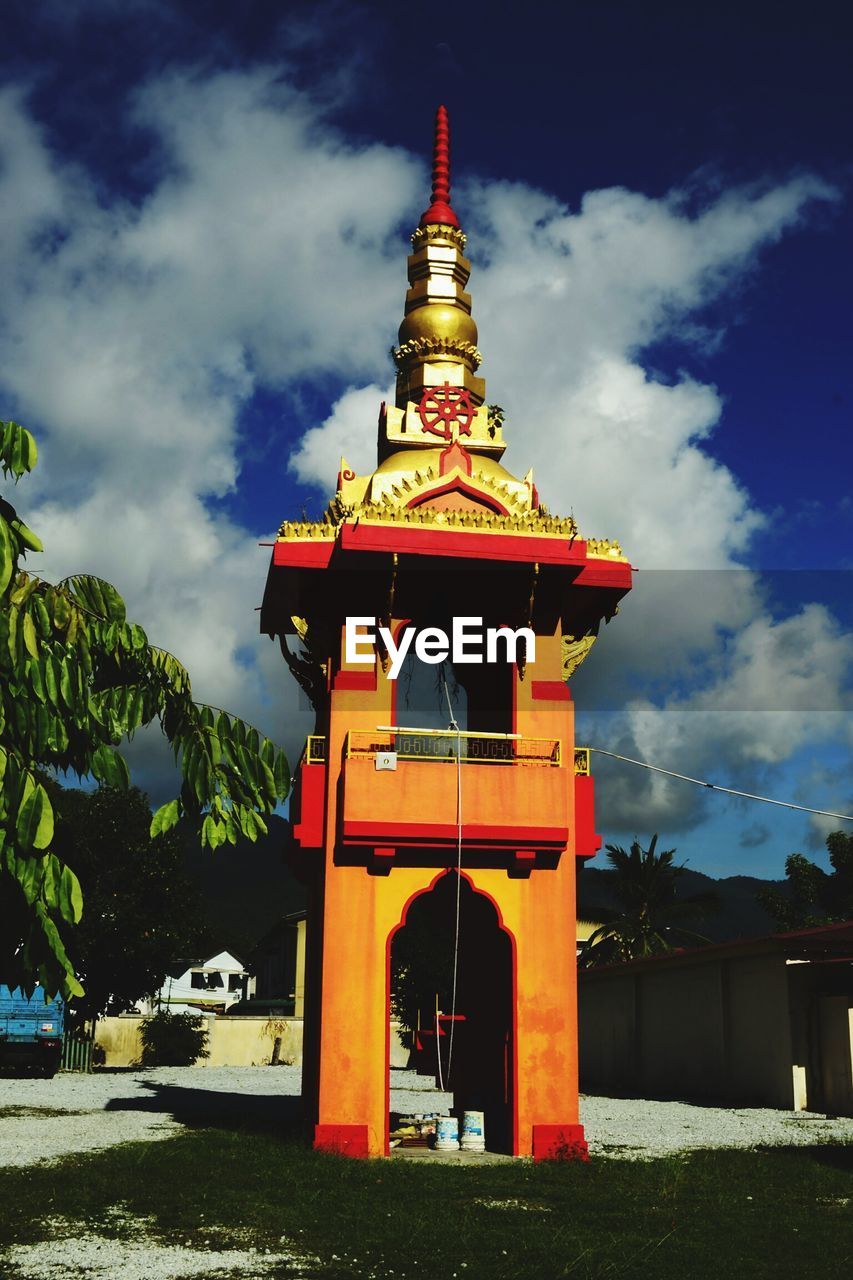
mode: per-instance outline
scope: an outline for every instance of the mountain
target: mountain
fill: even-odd
[[[678,899],[701,893],[714,892],[719,902],[719,910],[708,909],[687,926],[714,942],[765,936],[776,932],[776,923],[756,899],[760,889],[772,887],[786,894],[789,887],[786,881],[772,881],[744,875],[716,879],[686,868],[678,880]],[[617,906],[613,888],[616,872],[586,866],[578,878],[578,917],[595,921],[598,908],[612,909]]]
[[[231,950],[245,958],[257,943],[284,915],[306,907],[306,889],[285,864],[284,857],[288,835],[288,823],[275,815],[267,819],[269,834],[253,844],[243,840],[235,846],[224,845],[214,852],[200,847],[190,831],[183,834],[186,872],[199,886],[204,900],[210,948]],[[758,891],[769,886],[788,892],[787,881],[771,881],[744,875],[716,879],[686,868],[678,880],[678,898],[711,891],[719,899],[719,910],[705,913],[689,926],[713,942],[764,936],[775,932],[775,923],[757,900]],[[594,921],[600,908],[613,908],[617,905],[613,890],[615,872],[586,866],[578,877],[578,916]]]

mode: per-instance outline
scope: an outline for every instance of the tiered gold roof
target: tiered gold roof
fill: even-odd
[[[321,522],[285,522],[278,533],[281,539],[333,538],[343,521],[356,519],[370,523],[424,525],[512,532],[574,540],[580,535],[573,517],[554,517],[540,503],[531,470],[520,480],[499,462],[505,450],[502,410],[486,403],[486,382],[476,374],[482,360],[467,287],[471,269],[464,252],[466,240],[450,202],[449,129],[446,110],[440,106],[436,120],[432,200],[412,238],[404,318],[399,329],[399,346],[392,351],[397,369],[395,404],[380,406],[377,468],[369,475],[357,475],[342,457],[336,494]],[[598,541],[586,543],[587,555],[623,559],[616,543]]]

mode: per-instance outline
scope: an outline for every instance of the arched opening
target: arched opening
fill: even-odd
[[[390,1003],[392,1015],[400,1020],[412,1043],[411,1063],[418,1072],[453,1094],[453,1111],[461,1118],[465,1110],[484,1111],[486,1149],[511,1154],[513,1146],[513,950],[511,937],[501,924],[497,910],[488,897],[475,891],[466,877],[450,871],[412,902],[390,944]],[[453,998],[454,951],[457,957],[455,1006]],[[456,922],[457,883],[459,887],[458,951]]]

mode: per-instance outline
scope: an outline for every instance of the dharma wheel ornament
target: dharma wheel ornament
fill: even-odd
[[[458,427],[457,435],[470,435],[472,422],[477,411],[466,388],[451,385],[446,382],[442,386],[426,389],[418,406],[418,412],[422,425],[423,432],[435,435],[449,442],[453,439],[453,425]]]

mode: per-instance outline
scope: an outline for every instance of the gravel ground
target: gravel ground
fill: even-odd
[[[291,1115],[298,1104],[301,1079],[299,1066],[230,1068],[164,1068],[128,1072],[57,1075],[54,1079],[0,1078],[0,1167],[21,1166],[57,1158],[69,1153],[95,1150],[130,1141],[156,1141],[180,1132],[185,1120],[226,1115],[238,1119],[263,1109],[275,1127],[276,1117]],[[830,1141],[853,1141],[853,1119],[760,1108],[729,1109],[672,1102],[587,1096],[582,1099],[581,1110],[591,1154],[624,1158],[649,1158],[697,1148],[811,1144]],[[428,1087],[429,1081],[407,1070],[391,1072],[391,1110],[407,1114],[449,1110],[453,1097]],[[62,1125],[56,1124],[55,1111],[66,1113]]]
[[[60,1073],[51,1080],[32,1078],[0,1078],[0,1167],[21,1166],[55,1159],[69,1153],[91,1151],[131,1141],[156,1141],[181,1131],[185,1119],[209,1116],[251,1116],[263,1107],[274,1128],[277,1116],[288,1117],[298,1104],[301,1087],[301,1067],[284,1065],[276,1067],[210,1068],[161,1068],[127,1072]],[[450,1109],[452,1096],[427,1087],[430,1082],[410,1071],[391,1071],[391,1109],[408,1115]],[[55,1120],[56,1111],[66,1113],[61,1126]]]
[[[237,1121],[261,1114],[271,1126],[292,1116],[299,1104],[300,1068],[284,1067],[159,1069],[89,1075],[61,1074],[52,1079],[0,1079],[0,1166],[25,1166],[79,1152],[99,1150],[125,1142],[162,1140],[182,1131],[186,1122],[229,1117]],[[275,1253],[260,1253],[247,1238],[246,1248],[217,1248],[216,1226],[210,1226],[210,1240],[165,1245],[150,1236],[151,1226],[144,1218],[131,1217],[113,1209],[125,1239],[80,1229],[79,1224],[59,1218],[44,1223],[46,1239],[34,1245],[12,1247],[0,1256],[0,1274],[15,1280],[114,1280],[199,1280],[220,1275],[255,1280],[273,1271],[316,1276],[319,1262],[284,1237]],[[645,1159],[701,1148],[809,1144],[853,1140],[853,1119],[828,1119],[822,1115],[763,1109],[733,1109],[649,1100],[584,1097],[580,1110],[592,1154],[609,1158]],[[391,1109],[405,1114],[449,1110],[452,1096],[424,1087],[425,1079],[407,1071],[392,1071]],[[477,1162],[465,1152],[464,1164]]]
[[[592,1155],[639,1159],[647,1159],[695,1149],[806,1145],[819,1143],[853,1141],[853,1118],[828,1119],[819,1113],[795,1112],[764,1108],[726,1108],[665,1101],[585,1096],[581,1101],[581,1118]]]

